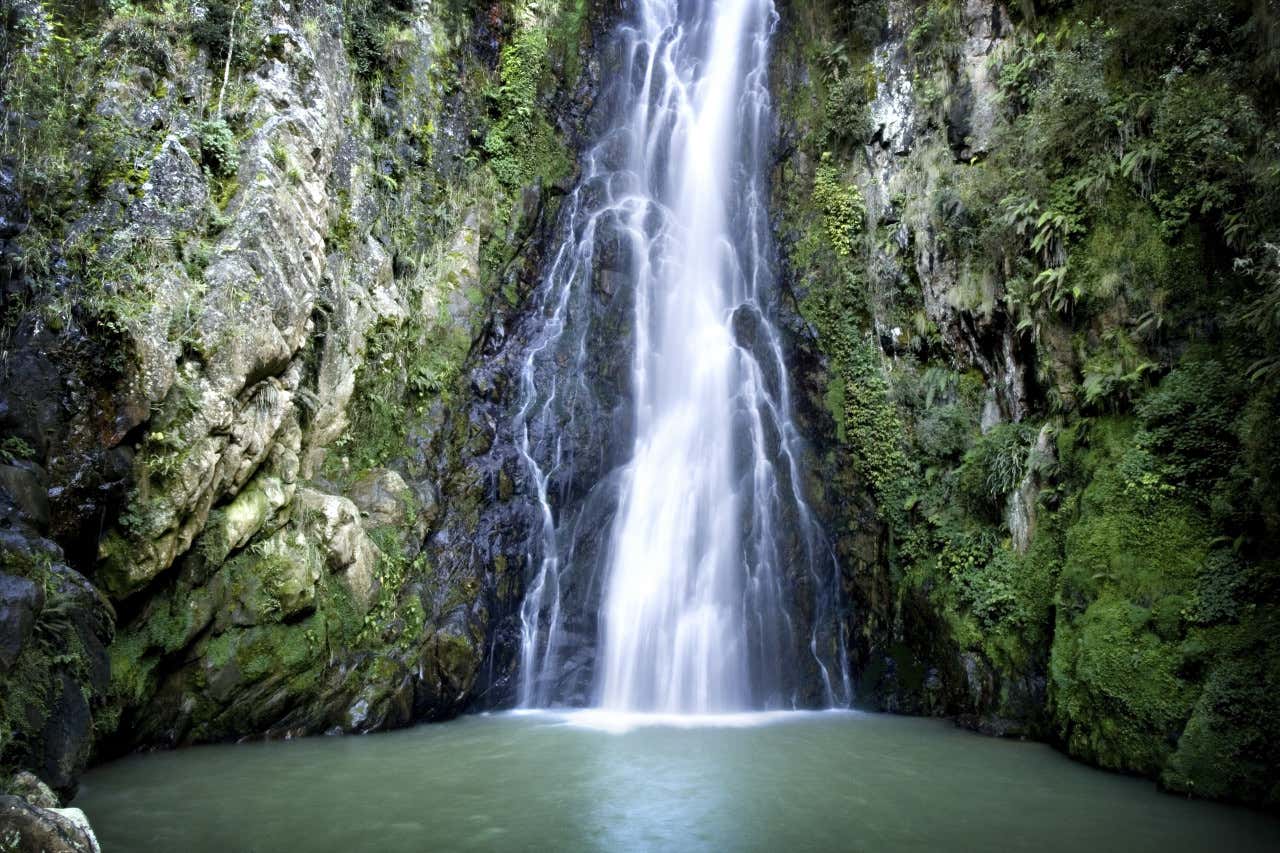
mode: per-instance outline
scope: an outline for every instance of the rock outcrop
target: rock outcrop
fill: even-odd
[[[774,196],[792,306],[793,369],[813,444],[814,492],[845,566],[848,644],[859,681],[859,703],[888,711],[949,716],[981,732],[1048,739],[1085,761],[1154,777],[1173,790],[1276,806],[1278,793],[1264,768],[1277,766],[1280,719],[1268,697],[1280,682],[1273,628],[1278,620],[1272,488],[1258,485],[1279,445],[1271,325],[1258,321],[1275,300],[1275,196],[1259,195],[1256,174],[1237,164],[1274,153],[1274,99],[1250,81],[1274,75],[1266,46],[1247,33],[1274,33],[1274,16],[1222,3],[1191,10],[1152,4],[1085,13],[1076,3],[888,2],[785,4],[774,74],[782,134]],[[1188,37],[1204,47],[1196,62],[1182,56]]]
[[[588,108],[595,33],[613,11],[604,3],[277,3],[212,1],[173,13],[87,4],[79,18],[52,3],[7,3],[5,117],[15,135],[3,169],[3,375],[0,414],[0,765],[26,767],[66,795],[90,758],[133,748],[259,736],[368,731],[457,714],[483,692],[488,596],[502,573],[491,561],[453,560],[435,536],[444,506],[475,506],[483,490],[466,461],[493,428],[468,423],[470,357],[529,288],[539,241],[555,217],[557,184],[572,175],[572,143]],[[67,835],[53,818],[23,811],[34,832]],[[521,580],[502,576],[508,596],[519,596]]]
[[[5,844],[5,849],[21,853],[101,853],[101,849],[87,819],[80,809],[43,808],[32,805],[17,797],[0,795],[0,843]]]

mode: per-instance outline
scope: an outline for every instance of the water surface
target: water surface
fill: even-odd
[[[703,720],[584,713],[568,715],[539,712],[475,717],[388,734],[197,748],[130,757],[87,773],[75,804],[87,811],[107,853],[162,850],[217,851],[633,850],[726,851],[1086,850],[1167,851],[1280,850],[1280,822],[1252,811],[1161,795],[1150,782],[1089,769],[1042,745],[982,738],[939,721],[849,713],[733,715]]]

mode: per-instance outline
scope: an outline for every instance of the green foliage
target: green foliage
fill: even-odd
[[[168,130],[160,125],[134,125],[120,108],[104,109],[102,80],[115,80],[125,92],[162,103],[179,52],[180,18],[173,10],[153,11],[135,4],[113,4],[109,9],[55,4],[42,8],[50,29],[45,32],[38,13],[20,15],[20,25],[6,32],[4,145],[11,157],[18,194],[29,207],[29,220],[17,242],[23,275],[15,279],[25,290],[6,305],[5,325],[13,326],[22,312],[37,312],[54,331],[77,326],[95,345],[88,369],[105,380],[108,372],[118,375],[129,359],[124,333],[151,307],[148,276],[176,253],[176,246],[140,230],[108,236],[105,224],[141,195],[150,177],[147,166]],[[211,144],[206,154],[216,170],[234,164],[234,144],[198,125],[198,135]]]
[[[234,135],[224,119],[218,118],[199,123],[198,135],[203,163],[214,176],[224,178],[233,177],[238,170],[239,164],[238,146]]]
[[[869,106],[870,98],[874,96],[875,79],[873,66],[867,66],[866,73],[859,75],[850,73],[832,80],[828,85],[824,109],[824,129],[831,142],[848,145],[864,144],[871,138],[873,131]]]
[[[1279,627],[1274,610],[1255,614],[1239,625],[1227,625],[1197,633],[1192,641],[1198,648],[1217,652],[1189,718],[1178,739],[1177,748],[1160,777],[1163,784],[1172,790],[1207,797],[1262,803],[1273,808],[1280,804],[1280,789],[1275,785],[1273,770],[1280,755],[1280,716],[1273,698],[1280,687],[1280,655],[1273,640]]]
[[[29,443],[20,437],[10,435],[0,441],[0,460],[10,464],[16,461],[34,460],[36,456],[36,451]]]
[[[878,44],[887,20],[887,5],[885,0],[843,0],[835,4],[831,11],[833,31],[840,40],[830,51],[839,51],[842,55],[847,44],[855,50],[868,52]]]
[[[855,239],[862,233],[865,214],[865,205],[860,191],[857,186],[844,181],[829,152],[823,155],[822,161],[814,173],[813,195],[822,213],[827,236],[835,253],[843,257],[851,257],[855,248]]]
[[[1080,386],[1083,402],[1091,411],[1114,411],[1128,406],[1146,384],[1148,377],[1158,366],[1146,358],[1129,335],[1121,329],[1109,328],[1102,334],[1101,345],[1085,351],[1082,366],[1083,377]]]
[[[495,119],[484,138],[483,148],[499,184],[512,193],[539,178],[550,181],[558,180],[568,173],[570,166],[567,155],[537,102],[541,80],[545,72],[550,43],[547,29],[539,26],[529,26],[519,30],[502,50],[499,68],[500,84],[489,91],[488,96]]]
[[[1177,731],[1188,717],[1195,692],[1180,674],[1182,659],[1178,646],[1150,630],[1152,611],[1117,596],[1105,596],[1075,620],[1059,617],[1052,658],[1054,709],[1063,729],[1062,733],[1071,752],[1109,768],[1156,773],[1168,757],[1167,732]]]
[[[972,413],[965,407],[957,404],[941,405],[930,404],[920,413],[915,429],[917,441],[927,460],[938,463],[956,463],[970,447],[978,425]]]
[[[1255,343],[1259,351],[1247,370],[1253,381],[1275,384],[1280,378],[1280,244],[1265,243],[1255,251],[1256,256],[1237,259],[1235,269],[1255,279],[1254,293],[1249,300],[1230,316],[1231,322]]]
[[[849,285],[815,290],[801,307],[807,318],[818,326],[824,350],[832,362],[832,377],[828,386],[826,403],[834,419],[839,440],[848,447],[856,473],[881,494],[888,494],[897,487],[906,463],[901,443],[905,431],[888,396],[888,388],[874,347],[858,334],[854,317],[849,314],[849,300],[855,297],[855,291]]]
[[[940,567],[954,586],[962,603],[986,630],[992,630],[1005,621],[1022,622],[1018,609],[1018,597],[1015,582],[1018,566],[1017,559],[1008,548],[997,544],[989,533],[985,532],[975,536],[958,534],[947,542],[938,558]]]
[[[470,346],[470,330],[457,327],[446,319],[437,324],[408,323],[404,325],[388,324],[372,335],[365,360],[357,374],[350,412],[351,426],[336,445],[350,467],[347,473],[353,475],[393,460],[407,452],[407,434],[412,427],[414,414],[422,414],[424,402],[450,396]],[[330,454],[330,468],[342,461],[334,454]]]
[[[392,528],[378,528],[370,534],[379,551],[376,573],[380,586],[379,596],[366,615],[357,641],[366,644],[379,645],[385,642],[405,641],[412,644],[418,640],[425,616],[418,594],[411,590],[405,593],[405,581],[411,577],[424,577],[431,574],[425,555],[419,554],[411,559],[406,553],[402,531]]]
[[[1017,489],[1027,471],[1031,445],[1036,433],[1030,425],[1023,423],[1003,423],[995,426],[987,433],[979,437],[966,452],[959,471],[958,482],[962,499],[980,515],[998,518],[1008,495]]]
[[[129,8],[123,14],[117,13],[108,24],[103,35],[102,44],[104,48],[124,56],[160,75],[167,75],[170,70],[170,57],[173,49],[170,43],[172,24],[161,15],[156,15]]]
[[[858,462],[858,467],[876,490],[888,495],[891,486],[898,481],[905,466],[905,458],[900,442],[903,427],[887,397],[887,388],[875,352],[869,344],[853,345],[846,353],[841,365],[841,372],[844,383],[844,403],[842,413],[845,439]]]
[[[1275,617],[1274,593],[1263,579],[1274,569],[1248,565],[1224,550],[1214,550],[1209,519],[1196,505],[1196,494],[1162,486],[1173,476],[1207,477],[1213,467],[1184,469],[1178,462],[1182,453],[1214,459],[1222,434],[1211,403],[1204,423],[1186,425],[1192,444],[1170,444],[1172,420],[1186,415],[1192,399],[1209,400],[1216,366],[1189,364],[1172,373],[1143,407],[1145,427],[1121,426],[1093,431],[1093,448],[1080,471],[1088,477],[1079,518],[1068,533],[1052,659],[1052,698],[1062,734],[1072,752],[1106,766],[1162,774],[1162,781],[1175,789],[1262,802],[1276,798],[1256,769],[1275,756],[1274,738],[1280,723],[1261,693],[1277,680],[1276,658],[1265,633]]]
[[[1169,482],[1191,486],[1196,494],[1206,495],[1228,471],[1239,453],[1235,422],[1240,401],[1235,380],[1220,362],[1191,360],[1169,374],[1152,393],[1145,396],[1135,408],[1144,428],[1136,443],[1160,459],[1161,473]]]
[[[0,674],[0,766],[34,766],[43,761],[44,736],[40,733],[62,688],[62,676],[67,675],[83,686],[91,711],[98,711],[100,699],[91,686],[90,657],[80,630],[76,627],[76,591],[71,581],[56,571],[49,554],[22,555],[15,552],[0,552],[0,571],[34,581],[44,589],[44,606],[38,613],[31,633],[7,672]]]
[[[956,55],[960,33],[959,16],[963,4],[954,0],[941,0],[915,6],[914,19],[906,41],[907,48],[924,62],[949,60]]]
[[[403,49],[404,33],[414,8],[411,0],[392,0],[388,3],[377,0],[347,0],[342,5],[344,29],[344,43],[351,58],[353,68],[359,78],[366,83],[395,75],[404,57]]]
[[[230,50],[231,67],[239,72],[255,67],[261,56],[261,36],[251,3],[246,0],[205,0],[201,5],[204,14],[192,18],[187,25],[187,31],[192,42],[206,51],[210,68],[219,74],[224,70]]]

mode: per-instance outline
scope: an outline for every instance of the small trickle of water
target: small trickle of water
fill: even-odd
[[[586,334],[551,383],[536,380],[545,351],[563,351],[576,289],[584,287],[594,265],[597,229],[608,226],[624,247],[622,278],[635,294],[629,395],[634,407],[631,459],[616,475],[616,510],[603,551],[594,698],[605,709],[674,713],[709,713],[794,705],[816,692],[803,682],[808,673],[828,705],[848,702],[849,688],[838,605],[838,567],[801,491],[800,439],[794,428],[782,345],[769,317],[774,286],[767,204],[767,151],[773,135],[767,80],[770,39],[776,17],[770,0],[642,0],[635,22],[619,30],[622,66],[613,85],[622,87],[614,126],[587,157],[584,179],[568,205],[566,236],[541,290],[547,329],[526,358],[516,436],[542,508],[541,560],[528,585],[522,615],[521,703],[527,707],[550,704],[563,647],[562,581],[573,568],[572,537],[560,530],[548,483],[566,448],[531,446],[529,425],[553,410],[561,386],[570,387],[587,356]]]

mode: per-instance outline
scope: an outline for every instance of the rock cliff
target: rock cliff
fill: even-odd
[[[775,179],[777,226],[788,260],[798,380],[808,393],[816,488],[846,565],[850,637],[863,704],[882,710],[951,716],[981,732],[1042,738],[1102,767],[1150,775],[1175,791],[1275,805],[1280,721],[1273,698],[1278,683],[1275,480],[1277,389],[1270,312],[1276,303],[1275,217],[1278,200],[1274,91],[1276,16],[1259,4],[911,2],[785,4],[774,73],[782,123]]]
[[[469,446],[492,440],[493,425],[468,422],[463,404],[473,393],[462,368],[531,285],[535,237],[554,216],[598,69],[594,47],[607,5],[449,2],[212,2],[205,4],[7,2],[3,251],[4,351],[0,404],[2,508],[0,598],[0,763],[31,768],[66,794],[92,753],[254,736],[367,731],[456,714],[475,698],[488,635],[492,564],[470,563],[456,569],[426,544],[443,512],[483,499],[483,486],[462,463]]]

